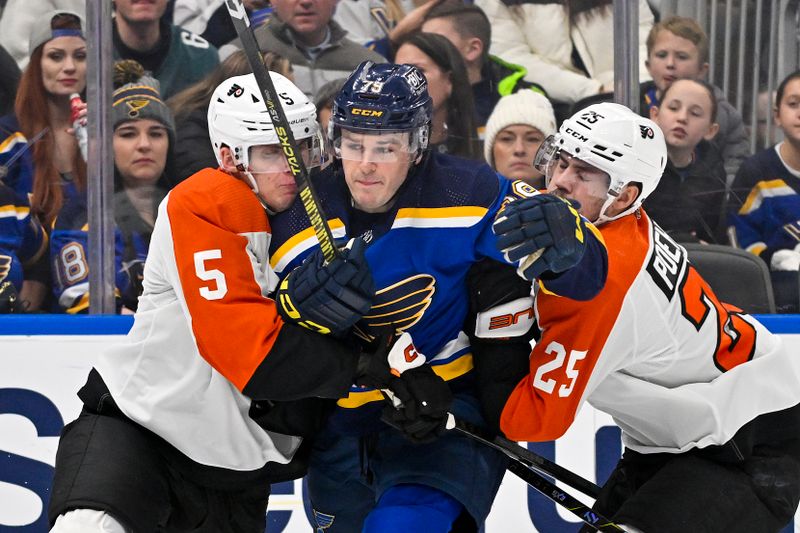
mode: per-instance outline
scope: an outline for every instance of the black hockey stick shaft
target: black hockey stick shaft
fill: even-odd
[[[619,526],[593,510],[573,496],[559,488],[554,484],[521,462],[511,458],[507,469],[519,477],[547,498],[566,509],[590,526],[601,532],[610,531],[619,532],[624,530]]]
[[[448,421],[448,427],[455,430],[488,446],[492,447],[527,466],[552,477],[589,496],[596,499],[600,491],[600,487],[594,483],[555,463],[531,451],[515,442],[498,435],[491,435],[482,429],[452,417],[452,421]]]
[[[489,436],[485,431],[457,419],[451,413],[448,417],[447,428],[458,432],[480,443],[504,453],[510,460],[507,469],[519,477],[543,495],[566,509],[586,523],[599,531],[622,531],[624,530],[602,515],[596,512],[575,497],[564,491],[535,471],[543,472],[595,498],[599,491],[597,485],[503,437],[497,436]]]
[[[550,500],[563,507],[589,525],[600,531],[624,531],[623,529],[589,507],[573,496],[557,487],[556,485],[532,469],[537,467],[521,458],[518,450],[511,449],[494,442],[494,438],[481,435],[482,431],[456,419],[452,413],[448,413],[446,428],[450,430],[454,430],[480,443],[504,453],[510,459],[507,469],[519,477]],[[530,452],[534,456],[556,467],[560,471],[570,474],[570,478],[576,478],[594,487],[595,493],[600,490],[597,486],[575,474]],[[397,410],[403,406],[390,389],[380,389],[384,396]],[[383,421],[390,426],[402,431],[399,427],[383,416]],[[503,439],[517,448],[525,449],[511,441]],[[567,483],[562,478],[558,480]]]
[[[249,63],[252,69],[280,143],[298,187],[298,193],[317,237],[325,262],[331,262],[338,253],[334,243],[331,231],[309,178],[309,174],[285,114],[282,108],[274,85],[266,67],[248,18],[242,0],[225,0],[226,6]]]

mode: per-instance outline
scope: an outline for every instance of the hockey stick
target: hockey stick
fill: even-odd
[[[594,511],[568,493],[561,490],[557,486],[522,463],[512,459],[506,468],[519,477],[543,495],[569,511],[590,526],[601,532],[610,531],[619,532],[625,530],[602,515]]]
[[[578,499],[561,489],[538,473],[541,472],[567,484],[596,499],[600,489],[597,485],[503,437],[498,436],[490,437],[482,430],[457,419],[449,413],[446,427],[505,454],[510,460],[507,469],[519,477],[543,495],[566,509],[586,523],[599,531],[624,531],[620,527],[602,515],[594,511]]]
[[[507,469],[519,477],[544,496],[567,510],[585,523],[599,531],[625,531],[602,515],[594,511],[572,495],[560,489],[552,482],[545,478],[534,470],[534,466],[528,463],[515,454],[491,440],[487,440],[472,431],[465,429],[465,425],[449,413],[446,428],[450,430],[455,430],[470,438],[505,454],[510,460]],[[380,389],[386,398],[397,410],[403,405],[389,389]],[[385,418],[381,418],[384,423],[400,431],[403,430]],[[590,482],[583,480],[586,484]]]
[[[297,150],[297,145],[288,121],[279,101],[276,90],[264,62],[262,55],[255,38],[247,15],[242,0],[224,0],[228,11],[265,102],[267,109],[291,171],[297,183],[300,197],[318,240],[325,261],[329,263],[335,258],[338,252],[335,246],[330,228],[322,212],[318,198],[312,186],[304,160]]]
[[[497,450],[528,467],[550,476],[595,499],[599,496],[600,486],[551,461],[504,437],[491,435],[482,429],[449,415],[446,428],[454,430]]]

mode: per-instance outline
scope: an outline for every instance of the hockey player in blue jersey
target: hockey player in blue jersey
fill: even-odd
[[[544,290],[577,299],[590,299],[604,286],[607,253],[595,232],[568,203],[548,195],[540,195],[524,183],[505,181],[484,164],[427,151],[432,106],[423,73],[414,66],[363,63],[353,72],[334,101],[329,131],[337,161],[313,179],[335,239],[363,239],[377,291],[372,310],[353,327],[352,335],[380,342],[399,334],[388,353],[388,361],[400,361],[406,370],[390,372],[386,351],[362,360],[360,377],[347,398],[341,400],[314,444],[307,481],[317,529],[329,533],[473,530],[484,522],[505,470],[505,457],[471,440],[445,431],[447,412],[474,424],[483,424],[473,387],[472,358],[464,324],[468,308],[467,271],[484,258],[513,263],[527,280],[538,278]],[[302,285],[294,283],[295,269],[322,260],[312,228],[299,200],[289,210],[271,217],[273,236],[270,252],[272,265],[282,280],[276,300],[285,319],[302,323],[306,311]],[[491,225],[497,216],[518,217],[513,199],[534,205],[519,240],[537,243],[517,248],[506,257],[498,251]],[[395,408],[383,395],[399,398],[402,407]],[[347,297],[342,297],[342,314],[347,314]],[[330,323],[347,323],[344,316]]]

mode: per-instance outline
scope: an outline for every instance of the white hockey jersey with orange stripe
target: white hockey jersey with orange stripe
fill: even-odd
[[[282,321],[269,294],[278,282],[269,264],[268,251],[271,233],[265,210],[245,183],[218,170],[204,169],[177,186],[160,205],[145,269],[143,290],[134,324],[125,342],[103,353],[96,367],[121,411],[129,418],[157,434],[196,463],[238,471],[261,469],[268,461],[288,463],[300,443],[300,438],[266,431],[248,415],[253,399],[290,400],[308,396],[345,397],[355,371],[355,356],[334,347],[336,341]]]
[[[642,453],[679,452],[727,442],[744,424],[761,414],[781,410],[800,403],[800,356],[788,353],[781,341],[753,318],[719,302],[712,291],[687,260],[687,253],[642,212],[600,226],[608,251],[609,269],[606,287],[591,301],[579,302],[539,291],[536,297],[536,313],[542,333],[530,356],[530,373],[515,387],[501,414],[501,429],[509,438],[522,441],[543,441],[558,438],[568,429],[583,401],[611,415],[623,431],[624,445]]]

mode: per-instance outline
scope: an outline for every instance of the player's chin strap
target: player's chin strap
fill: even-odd
[[[611,187],[607,192],[607,196],[599,212],[600,214],[595,221],[589,221],[596,226],[599,226],[604,223],[612,221],[621,218],[638,210],[641,206],[642,202],[641,198],[637,198],[628,208],[614,216],[607,216],[605,213],[610,206],[616,199],[622,191],[622,189],[631,182],[619,185],[617,188]]]
[[[562,490],[539,473],[545,474],[572,487],[593,498],[597,498],[601,489],[595,484],[504,437],[490,435],[483,430],[460,420],[449,414],[446,427],[506,455],[509,459],[507,469],[519,477],[546,497],[567,510],[598,531],[610,531],[619,532],[625,530],[602,515],[594,511],[572,495]]]

